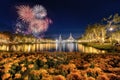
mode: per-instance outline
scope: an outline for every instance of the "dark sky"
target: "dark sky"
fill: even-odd
[[[16,22],[16,20],[18,16],[16,12],[15,6],[22,5],[28,5],[32,6],[37,4],[42,5],[46,8],[48,12],[48,16],[52,19],[53,23],[49,28],[47,32],[46,31],[46,36],[52,36],[56,38],[59,34],[61,34],[67,38],[70,32],[73,33],[74,37],[79,37],[83,32],[84,34],[85,29],[88,24],[92,24],[98,22],[100,22],[103,17],[107,17],[112,14],[119,13],[120,15],[120,0],[1,0],[0,3],[0,31],[9,31],[13,32],[14,30],[14,26]]]

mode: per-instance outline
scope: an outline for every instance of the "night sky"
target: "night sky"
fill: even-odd
[[[83,34],[85,30],[87,25],[90,24],[96,23],[101,21],[103,17],[107,17],[111,15],[112,14],[119,13],[120,15],[120,0],[1,0],[0,3],[0,31],[7,31],[14,32],[14,25],[16,24],[16,20],[18,16],[16,12],[16,10],[15,6],[24,5],[28,5],[33,6],[37,4],[42,5],[46,8],[48,13],[48,17],[52,19],[53,23],[49,28],[47,32],[45,33],[46,35],[46,37],[52,37],[57,38],[61,33],[64,37],[68,37],[69,33],[71,33],[77,38],[82,34]]]

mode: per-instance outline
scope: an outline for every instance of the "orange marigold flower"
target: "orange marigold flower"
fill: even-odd
[[[99,75],[97,78],[97,80],[108,80],[110,79],[106,76],[108,75]]]
[[[58,75],[54,77],[53,80],[66,80],[64,76],[60,75]]]
[[[27,68],[26,67],[22,67],[21,71],[24,72]]]
[[[2,76],[2,80],[6,80],[7,79],[11,76],[10,73],[6,73]]]
[[[84,80],[86,78],[77,73],[72,73],[67,75],[67,80]]]
[[[47,61],[47,59],[45,58],[41,60],[46,63]]]
[[[88,79],[86,80],[94,80],[96,79],[92,77],[88,77]]]
[[[28,69],[29,67],[30,69],[34,67],[34,66],[35,65],[32,64],[28,65]]]
[[[15,74],[15,78],[21,78],[21,74],[17,73]]]

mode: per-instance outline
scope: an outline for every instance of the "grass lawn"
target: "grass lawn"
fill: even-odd
[[[110,43],[81,43],[86,46],[90,46],[101,50],[113,51],[114,50],[114,46]]]

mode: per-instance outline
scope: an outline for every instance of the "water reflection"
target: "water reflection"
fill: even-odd
[[[87,47],[80,44],[78,44],[78,49],[80,52],[89,53],[105,53],[105,51],[103,50],[99,50],[95,48],[91,47]]]
[[[73,43],[68,43],[67,45],[68,51],[72,52],[72,50],[73,52],[75,47]]]
[[[76,49],[75,44],[78,44],[76,43],[67,43],[63,42],[61,43],[56,43],[56,51],[58,51],[71,52],[76,51]]]
[[[61,51],[66,52],[76,52],[91,53],[105,53],[105,51],[100,50],[90,47],[86,47],[80,44],[76,43],[71,43],[73,42],[69,43],[61,42],[63,43],[46,43],[42,44],[44,43],[38,44],[26,44],[12,45],[0,45],[0,51],[9,51],[24,52],[32,52],[47,51],[56,51],[63,52]]]

